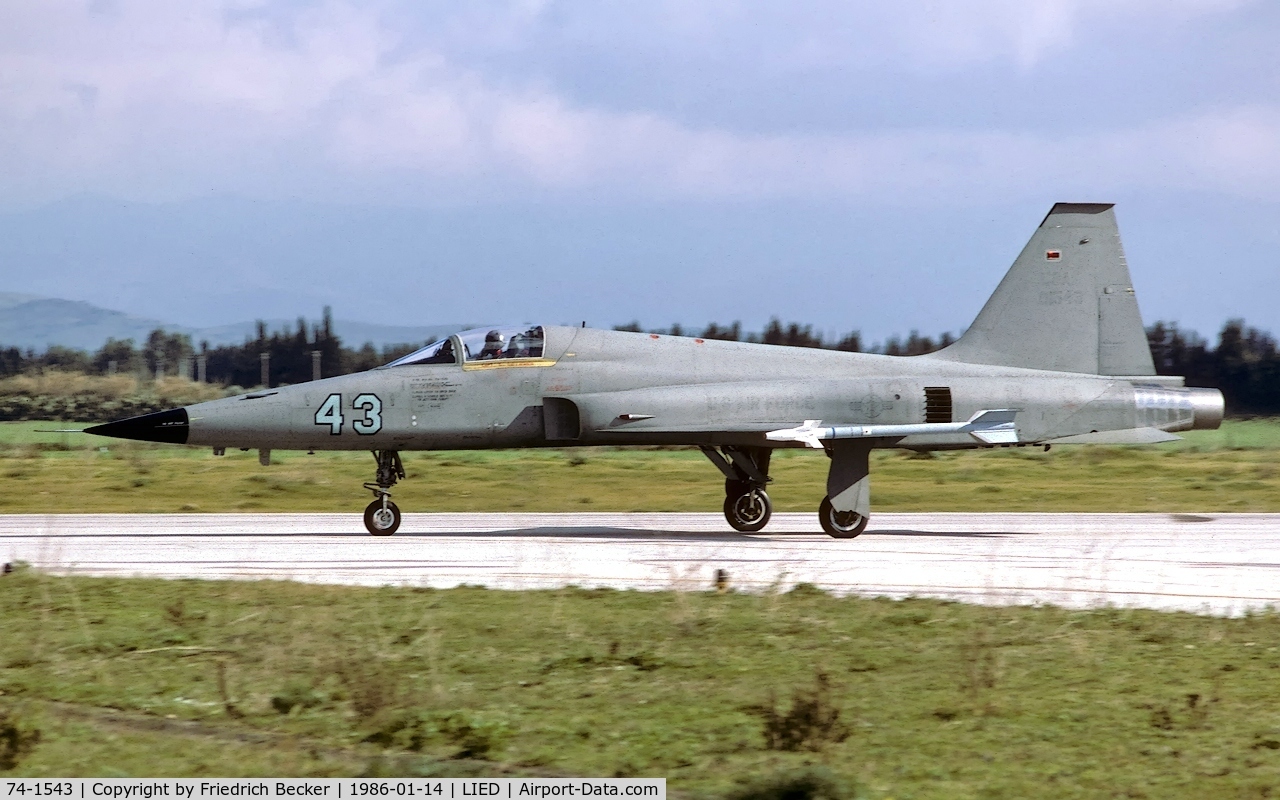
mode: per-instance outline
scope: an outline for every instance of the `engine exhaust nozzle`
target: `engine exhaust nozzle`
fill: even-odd
[[[1197,430],[1213,430],[1219,428],[1225,416],[1225,402],[1222,394],[1218,389],[1200,388],[1189,389],[1194,417],[1192,429]]]

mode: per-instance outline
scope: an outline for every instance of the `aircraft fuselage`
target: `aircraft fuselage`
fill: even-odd
[[[539,358],[388,367],[188,406],[189,429],[184,443],[224,448],[389,450],[485,449],[511,447],[670,444],[801,446],[765,441],[765,432],[810,419],[829,424],[908,424],[929,421],[961,421],[986,408],[1016,408],[1019,443],[1034,443],[1093,432],[1148,428],[1170,431],[1216,426],[1217,420],[1193,391],[1153,377],[1100,376],[954,363],[925,356],[908,358],[566,327],[546,327],[546,354]],[[940,449],[990,446],[964,433],[945,433],[878,439],[875,446]]]

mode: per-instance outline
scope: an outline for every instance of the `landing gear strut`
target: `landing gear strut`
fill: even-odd
[[[723,447],[718,451],[713,447],[705,445],[700,449],[726,477],[725,486],[726,497],[723,508],[726,519],[733,529],[743,532],[758,532],[766,526],[772,514],[772,503],[764,487],[769,483],[768,470],[771,453],[770,448]]]
[[[373,454],[377,463],[375,482],[366,482],[363,486],[374,494],[375,500],[366,507],[364,514],[364,524],[369,533],[376,536],[388,536],[394,534],[400,525],[402,516],[398,506],[390,500],[390,489],[400,479],[405,477],[405,471],[398,452],[393,450],[374,450]]]

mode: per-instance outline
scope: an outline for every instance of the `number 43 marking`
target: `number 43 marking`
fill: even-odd
[[[382,402],[376,394],[365,393],[357,396],[352,403],[352,410],[363,412],[361,418],[352,420],[352,428],[358,435],[370,435],[378,433],[382,427]],[[314,419],[316,425],[329,425],[331,435],[340,435],[345,421],[342,411],[342,401],[341,394],[335,393],[329,395],[317,410]]]

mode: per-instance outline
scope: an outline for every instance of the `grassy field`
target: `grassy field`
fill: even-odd
[[[792,770],[825,769],[853,798],[1269,797],[1280,790],[1280,615],[1227,619],[1138,611],[979,607],[920,600],[837,599],[805,586],[787,594],[640,593],[574,589],[540,592],[344,588],[267,582],[233,583],[54,578],[24,570],[0,578],[0,758],[17,762],[1,775],[48,776],[351,775],[355,774],[665,776],[678,797],[717,797]]]
[[[1231,511],[1280,511],[1280,423],[1273,421],[1227,421],[1220,430],[1189,432],[1182,443],[1149,447],[1057,446],[1047,453],[1035,448],[946,453],[924,458],[893,450],[873,453],[873,505],[879,511],[957,510],[1226,512]],[[79,434],[38,433],[38,429],[64,427],[55,423],[0,423],[0,512],[359,511],[369,499],[360,485],[373,477],[373,460],[367,453],[275,453],[272,466],[260,467],[255,451],[214,457],[208,450],[100,439]],[[718,511],[723,499],[722,478],[697,450],[578,449],[404,454],[409,479],[396,486],[395,499],[407,511]],[[770,492],[778,511],[814,511],[824,492],[827,460],[815,451],[787,450],[775,455]]]
[[[977,607],[935,601],[832,598],[806,586],[787,594],[640,593],[574,589],[543,592],[329,587],[270,582],[236,583],[56,578],[23,569],[0,577],[0,776],[488,775],[665,776],[676,797],[783,797],[783,792],[749,794],[781,776],[814,775],[834,781],[832,798],[1276,797],[1280,786],[1280,614],[1227,619],[1141,611]],[[891,451],[874,455],[876,509],[1280,511],[1280,423],[1234,421],[1171,447],[1024,449],[912,457]],[[0,512],[111,511],[359,510],[373,461],[367,454],[281,454],[265,469],[251,452],[214,457],[206,451],[36,432],[50,423],[0,424]],[[405,454],[410,477],[395,495],[405,510],[719,510],[719,475],[696,450],[581,450]],[[813,511],[821,496],[827,462],[820,454],[793,450],[777,455],[771,492],[779,510]]]

